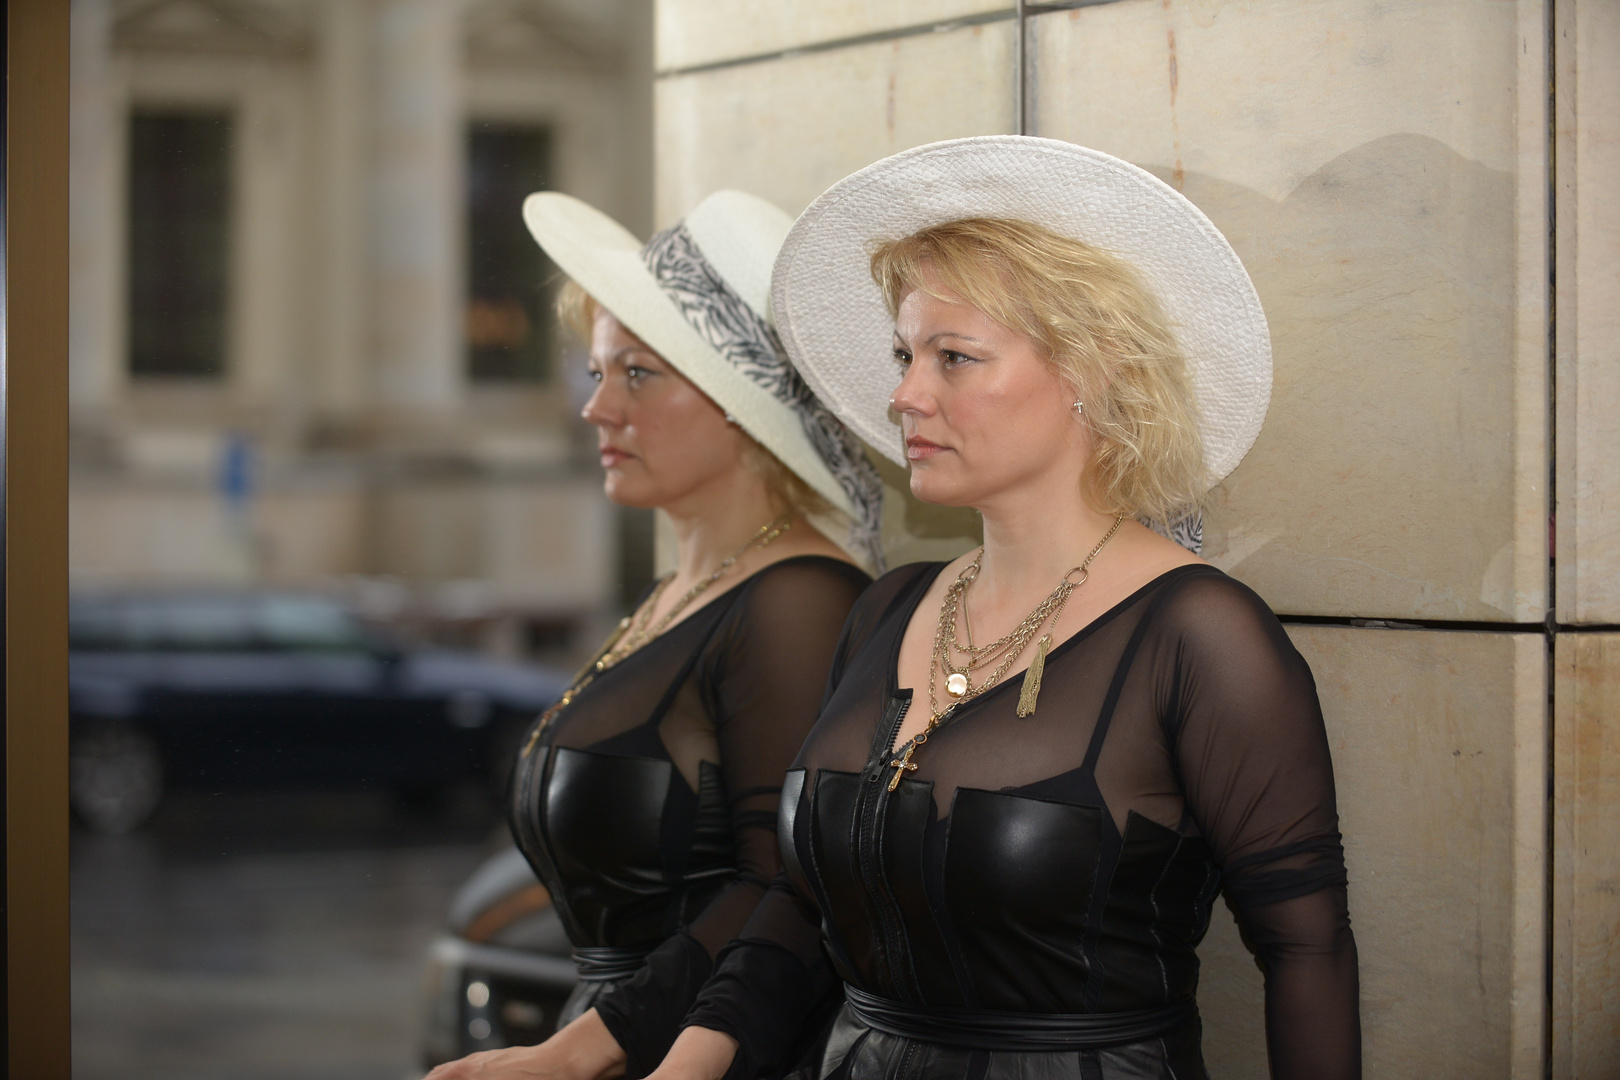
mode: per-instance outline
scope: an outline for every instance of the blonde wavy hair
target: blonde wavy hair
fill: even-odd
[[[833,510],[832,504],[813,489],[754,438],[738,427],[738,433],[744,441],[742,459],[745,465],[763,480],[772,503],[783,511],[789,510],[807,517],[830,514]],[[560,322],[586,343],[590,342],[597,312],[602,308],[599,302],[571,279],[565,279],[558,292],[556,308]]]
[[[1093,436],[1093,452],[1081,478],[1086,496],[1096,510],[1170,525],[1204,504],[1208,478],[1188,367],[1163,310],[1131,265],[1110,253],[1027,222],[974,217],[936,225],[902,239],[879,242],[871,251],[871,272],[893,317],[906,290],[916,288],[947,302],[964,300],[998,323],[1033,342],[1084,405],[1083,418]]]

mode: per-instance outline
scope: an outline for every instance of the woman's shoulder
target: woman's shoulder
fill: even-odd
[[[1199,653],[1230,658],[1235,651],[1257,649],[1296,654],[1277,615],[1251,587],[1209,564],[1201,562],[1174,568],[1153,583],[1152,616],[1159,629],[1172,633],[1180,642],[1191,646],[1194,657]]]
[[[822,555],[796,555],[767,564],[750,575],[738,592],[739,607],[744,611],[764,605],[770,608],[788,608],[796,610],[827,605],[840,606],[846,611],[872,582],[870,576],[858,566],[846,560]]]

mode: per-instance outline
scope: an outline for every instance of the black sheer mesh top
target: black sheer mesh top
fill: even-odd
[[[632,1076],[650,1071],[668,1049],[718,950],[740,930],[782,865],[775,834],[776,809],[785,772],[814,720],[844,618],[870,578],[848,562],[806,555],[773,563],[717,597],[596,678],[542,730],[530,730],[514,771],[510,817],[515,839],[547,889],[575,948],[650,951],[641,972],[596,1001],[598,1011],[629,1056]]]
[[[733,1077],[767,1073],[835,976],[866,995],[922,1007],[1050,1014],[1121,1013],[1189,1004],[1198,983],[1197,945],[1223,888],[1266,978],[1267,1026],[1274,1077],[1319,1079],[1360,1075],[1357,970],[1328,744],[1311,673],[1274,616],[1252,591],[1207,565],[1182,566],[1158,577],[1050,652],[1034,715],[1015,715],[1023,677],[1014,677],[956,708],[911,759],[915,766],[890,793],[894,738],[912,695],[894,684],[900,641],[914,610],[942,567],[929,564],[900,567],[872,586],[852,612],[835,660],[822,713],[789,775],[780,810],[785,869],[699,997],[688,1023],[728,1032],[741,1044]],[[1124,1055],[1069,1055],[1076,1077],[1204,1076],[1195,1018],[1183,1033]],[[850,1075],[934,1060],[920,1075],[986,1074],[967,1061],[944,1064],[916,1049],[867,1063],[843,1062]],[[894,1041],[875,1036],[846,1047],[848,1055],[874,1054]],[[839,1066],[836,1037],[825,1069]]]

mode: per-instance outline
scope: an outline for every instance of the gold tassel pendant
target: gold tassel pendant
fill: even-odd
[[[1038,643],[1033,657],[1025,674],[1016,712],[1020,719],[1034,714],[1041,687],[1045,658],[1052,641],[1051,634],[1046,634]]]

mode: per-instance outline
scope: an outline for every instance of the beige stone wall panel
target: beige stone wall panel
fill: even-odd
[[[1557,66],[1557,305],[1558,619],[1574,623],[1620,623],[1620,269],[1620,79],[1620,5],[1604,0],[1563,0],[1557,5],[1554,44]]]
[[[1013,130],[1013,29],[1009,21],[659,79],[656,88],[657,223],[665,226],[715,190],[732,187],[766,197],[795,215],[835,181],[883,157],[915,145],[974,134],[1004,133]]]
[[[1366,1077],[1400,1080],[1418,1076],[1539,1078],[1542,1074],[1546,708],[1546,651],[1541,635],[1400,631],[1295,625],[1289,634],[1313,668],[1334,758],[1350,883],[1351,915],[1360,957]],[[1213,1076],[1266,1076],[1260,975],[1239,940],[1230,915],[1219,905],[1204,946],[1200,1001],[1205,1020],[1206,1055]]]
[[[657,69],[664,71],[770,53],[910,27],[937,25],[966,17],[1014,10],[1006,0],[831,0],[815,3],[760,3],[747,0],[658,0],[656,22]]]
[[[1130,0],[1032,19],[1032,102],[1035,132],[1093,146],[1141,164],[1183,191],[1222,228],[1248,267],[1270,318],[1275,365],[1274,393],[1265,429],[1243,464],[1217,491],[1206,526],[1206,556],[1255,587],[1277,609],[1304,614],[1526,621],[1541,619],[1546,605],[1546,224],[1545,21],[1541,2],[1421,0],[1395,5],[1365,0]]]
[[[1563,634],[1558,637],[1555,672],[1553,936],[1552,1077],[1557,1080],[1620,1076],[1620,887],[1620,634]]]

